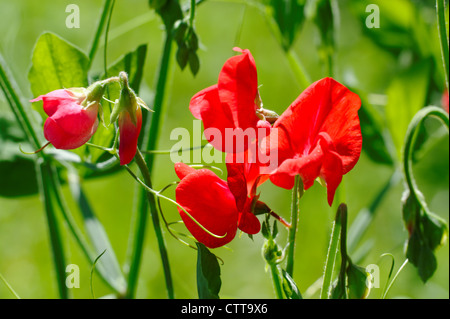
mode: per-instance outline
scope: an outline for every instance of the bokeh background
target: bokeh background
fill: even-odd
[[[408,102],[390,106],[389,99],[398,75],[425,63],[427,71],[418,75],[426,85],[426,104],[440,105],[444,84],[437,32],[434,1],[375,1],[380,7],[381,28],[368,30],[365,25],[367,1],[339,0],[340,26],[338,30],[334,78],[367,97],[367,106],[374,110],[384,136],[389,136],[389,108],[409,108]],[[280,113],[304,90],[298,83],[285,53],[273,35],[261,10],[243,1],[207,0],[198,7],[195,24],[201,43],[199,54],[201,64],[199,73],[194,77],[187,69],[182,71],[172,58],[164,115],[158,149],[170,149],[174,143],[169,137],[173,128],[182,127],[192,130],[192,116],[188,109],[189,100],[196,92],[216,82],[219,71],[226,59],[233,55],[233,46],[250,49],[256,61],[261,94],[265,107]],[[2,94],[0,94],[0,158],[9,160],[2,164],[0,207],[0,272],[22,298],[58,298],[44,209],[35,187],[36,177],[28,173],[26,156],[10,156],[19,153],[17,140],[7,138],[8,134],[19,134],[11,123],[14,118]],[[27,78],[33,46],[41,33],[48,30],[55,33],[87,52],[101,11],[102,0],[12,1],[0,0],[0,49],[26,101],[33,98]],[[148,47],[140,96],[151,106],[157,69],[163,42],[163,32],[160,18],[150,9],[146,0],[117,0],[115,5],[110,28],[107,58],[112,63],[126,53],[145,43]],[[301,199],[294,277],[304,297],[317,298],[319,292],[313,284],[322,276],[334,213],[326,203],[326,189],[317,183]],[[99,219],[103,224],[125,272],[136,187],[134,180],[123,170],[106,176],[84,180],[83,186]],[[380,258],[383,253],[391,253],[395,259],[395,272],[404,260],[404,244],[407,238],[401,215],[401,198],[403,187],[401,180],[388,191],[376,211],[372,222],[358,247],[363,253],[357,260],[358,265],[379,264],[381,287],[372,290],[369,298],[380,298],[391,264],[390,257]],[[223,261],[221,298],[275,298],[271,279],[261,255],[263,239],[259,233],[252,241],[245,234],[234,239],[228,246],[214,251]],[[415,176],[431,210],[448,221],[449,217],[449,147],[448,134],[441,130],[437,121],[430,120],[425,124],[429,139],[414,167]],[[349,210],[350,226],[358,213],[370,204],[395,171],[395,166],[384,163],[364,150],[357,165],[344,179],[345,195]],[[390,291],[388,298],[449,298],[449,247],[447,243],[437,251],[438,270],[426,284],[422,283],[414,267],[408,263]],[[177,298],[197,298],[196,283],[196,252],[178,242],[165,232]],[[137,294],[137,298],[166,298],[164,280],[155,237],[149,222]],[[306,19],[296,37],[293,48],[313,81],[323,78],[326,72],[317,49],[319,34],[314,21]],[[91,268],[67,229],[63,227],[68,262],[80,265],[81,287],[71,291],[75,298],[91,298],[90,275]],[[261,199],[280,215],[289,220],[291,193],[267,182],[261,188]],[[154,188],[159,189],[177,179],[168,155],[157,155],[153,180]],[[80,7],[80,29],[66,29],[66,6],[72,3]],[[95,296],[109,295],[112,291],[94,274]],[[163,211],[168,220],[175,221],[180,218],[173,205],[163,203]],[[103,63],[103,45],[102,41],[92,70],[101,74]],[[78,217],[78,209],[65,185],[63,190],[73,214]],[[14,298],[1,281],[0,298]],[[7,191],[14,187],[22,187],[26,195],[14,196]],[[278,242],[284,246],[287,233],[281,226]],[[412,95],[419,88],[408,87]],[[173,188],[166,195],[174,198]],[[422,69],[407,74],[417,75]]]

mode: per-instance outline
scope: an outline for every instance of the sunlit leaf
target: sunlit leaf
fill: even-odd
[[[219,299],[219,294],[221,286],[220,267],[216,256],[209,251],[207,247],[202,244],[197,242],[198,253],[197,264],[197,287],[199,299]]]

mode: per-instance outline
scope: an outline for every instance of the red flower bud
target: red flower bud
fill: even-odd
[[[119,150],[120,165],[124,165],[130,163],[136,154],[138,141],[139,136],[142,124],[142,112],[140,107],[137,107],[135,114],[136,118],[136,122],[134,124],[129,112],[125,111],[121,112],[118,116],[120,137]]]
[[[40,96],[30,101],[34,102],[42,100],[45,113],[49,116],[46,120],[44,126],[44,136],[56,149],[75,149],[86,143],[96,131],[98,124],[98,118],[97,118],[99,103],[95,102],[83,107],[82,103],[86,98],[86,90],[82,88],[78,89],[64,89],[56,90],[44,95]]]

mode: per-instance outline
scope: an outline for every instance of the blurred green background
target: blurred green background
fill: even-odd
[[[394,129],[414,103],[440,105],[444,82],[437,31],[434,1],[371,1],[380,5],[380,29],[368,29],[365,25],[367,1],[338,0],[340,19],[337,30],[334,78],[361,94],[364,106],[376,119],[384,140],[378,139],[373,145],[380,143],[395,157],[401,145],[396,145],[396,135],[405,136]],[[188,109],[189,100],[199,90],[216,83],[218,74],[225,60],[234,54],[232,47],[250,48],[256,62],[261,95],[265,106],[281,114],[302,91],[284,51],[273,35],[261,10],[242,1],[207,0],[198,7],[195,24],[201,43],[199,54],[201,64],[199,73],[194,77],[186,68],[183,72],[172,58],[162,126],[158,149],[170,149],[175,142],[168,137],[174,128],[183,127],[192,130],[192,116]],[[36,177],[25,174],[24,162],[16,159],[9,162],[0,181],[3,190],[0,200],[0,272],[22,298],[54,298],[58,296],[43,206],[37,193],[33,193]],[[27,78],[33,46],[43,31],[52,31],[87,52],[101,11],[102,1],[49,1],[0,1],[0,49],[26,101],[33,98]],[[110,64],[139,45],[147,43],[148,47],[140,96],[151,106],[163,40],[162,20],[149,8],[146,0],[118,0],[115,4],[110,30],[107,57]],[[326,189],[317,183],[301,199],[294,277],[304,297],[317,298],[319,293],[312,285],[322,276],[334,213],[326,203]],[[83,181],[84,188],[98,217],[103,224],[125,272],[136,187],[134,180],[124,170],[107,176]],[[235,238],[227,247],[213,251],[223,259],[221,298],[275,298],[271,279],[261,255],[263,239],[259,233],[252,241],[244,234]],[[400,180],[386,195],[377,210],[373,221],[362,239],[360,247],[366,247],[366,254],[356,261],[361,266],[379,264],[381,287],[372,289],[369,298],[380,298],[391,265],[388,257],[380,258],[383,253],[391,253],[395,259],[395,272],[404,260],[404,244],[408,236],[402,221],[400,201],[404,186]],[[449,146],[448,135],[435,120],[427,120],[425,130],[427,140],[414,167],[415,176],[431,210],[449,221]],[[368,206],[395,171],[395,165],[383,163],[377,156],[383,150],[366,145],[369,150],[363,152],[357,165],[344,179],[345,196],[349,209],[350,226],[359,211]],[[449,298],[449,247],[448,242],[437,251],[438,270],[426,284],[422,283],[414,266],[408,264],[390,291],[388,298]],[[177,298],[197,298],[196,283],[196,252],[178,242],[165,232]],[[166,298],[164,279],[153,229],[149,222],[137,294],[137,298]],[[299,30],[292,48],[314,82],[327,75],[317,47],[321,35],[312,19],[306,19]],[[68,263],[80,265],[81,288],[70,290],[75,298],[90,298],[90,267],[67,229],[63,227]],[[285,219],[289,219],[291,193],[267,182],[261,188],[261,199]],[[178,179],[167,155],[157,155],[152,185],[157,190]],[[15,129],[5,125],[15,119],[0,93],[1,138]],[[80,6],[80,29],[66,29],[66,6],[72,3]],[[0,144],[0,158],[6,158],[9,152],[18,153],[18,143],[4,139]],[[109,295],[112,291],[94,274],[95,296]],[[93,65],[93,73],[101,74],[103,66],[103,41]],[[167,220],[175,221],[180,218],[173,205],[162,203]],[[33,194],[9,197],[7,190],[18,185]],[[71,198],[68,188],[64,186],[63,190],[72,211],[78,217],[78,208]],[[0,299],[14,297],[0,281]],[[279,242],[284,246],[287,232],[280,227]],[[172,189],[166,194],[174,198]]]

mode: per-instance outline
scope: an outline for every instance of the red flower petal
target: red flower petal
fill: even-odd
[[[196,172],[196,169],[189,166],[183,163],[179,162],[177,163],[175,163],[175,171],[180,180],[185,179],[183,178],[190,174]]]
[[[75,102],[80,102],[79,99],[75,98],[71,92],[65,89],[60,89],[48,93],[44,95],[41,95],[34,99],[29,102],[36,102],[42,100],[43,102],[43,107],[44,111],[48,116],[52,116],[59,108],[63,107],[67,104],[71,104]]]
[[[261,229],[261,225],[258,219],[251,211],[251,207],[252,199],[248,199],[245,210],[239,214],[238,227],[241,231],[245,232],[245,233],[253,235],[258,233]]]
[[[197,93],[191,100],[189,108],[195,118],[203,120],[205,130],[204,134],[207,140],[218,150],[230,153],[240,152],[245,150],[250,142],[255,138],[255,129],[259,120],[256,114],[256,108],[255,99],[257,95],[257,76],[255,63],[253,58],[248,50],[235,49],[243,54],[231,58],[226,61],[219,75],[218,84],[205,89]]]
[[[72,134],[59,125],[51,116],[45,121],[44,128],[44,136],[55,148],[60,149],[75,149],[81,146],[90,140],[90,139],[95,132],[98,126],[98,120],[99,119],[95,118],[94,123],[89,130],[81,131],[81,134]]]
[[[317,177],[322,176],[327,183],[329,204],[331,205],[335,191],[341,180],[343,175],[353,168],[359,158],[362,145],[362,140],[359,120],[357,112],[361,104],[359,97],[344,86],[329,77],[316,82],[306,89],[278,119],[275,123],[267,144],[269,151],[277,151],[281,166],[271,175],[271,181],[278,186],[286,188],[292,188],[294,184],[294,176],[298,174],[302,177],[305,189],[309,188]]]
[[[258,87],[257,74],[255,62],[249,50],[234,49],[242,53],[241,55],[235,56],[227,60],[222,69],[219,75],[218,86],[218,92],[221,103],[225,104],[232,114],[233,121],[236,128],[241,128],[244,130],[250,127],[255,128],[258,121],[256,114],[256,108],[255,99],[257,95]]]
[[[210,248],[214,248],[222,246],[230,242],[235,236],[237,229],[238,212],[237,211],[234,197],[226,183],[209,170],[204,169],[200,169],[185,176],[176,188],[176,201],[199,223],[210,232],[216,235],[221,236],[226,235],[222,238],[218,238],[209,234],[193,221],[182,209],[178,208],[180,214],[187,228],[196,239]]]
[[[136,126],[133,122],[129,113],[125,111],[121,112],[119,116],[119,131],[120,133],[119,150],[120,165],[125,165],[130,163],[133,159],[136,153],[138,140],[142,124],[142,112],[140,106],[136,110]]]
[[[95,132],[98,126],[97,111],[98,113],[98,105],[94,105],[85,110],[78,104],[73,101],[65,100],[60,105],[52,104],[51,107],[57,110],[46,120],[44,127],[44,136],[55,148],[62,149],[74,149],[80,147],[90,139]]]

